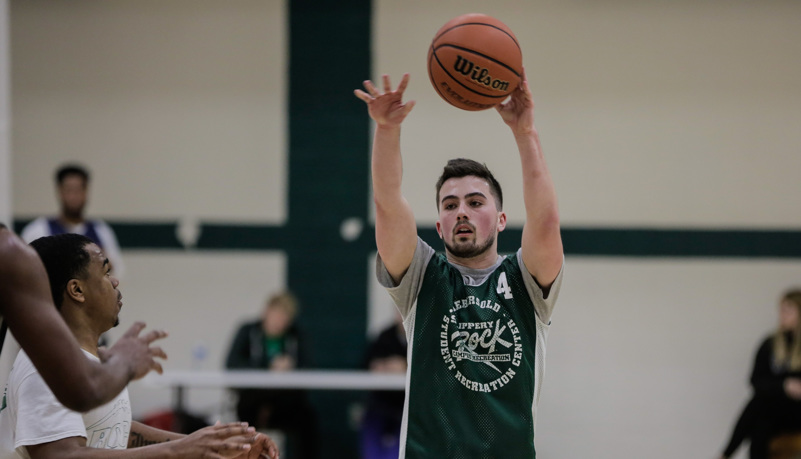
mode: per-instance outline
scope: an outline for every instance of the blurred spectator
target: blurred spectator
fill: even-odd
[[[290,292],[274,294],[268,299],[260,319],[241,325],[235,336],[226,361],[226,368],[240,370],[244,369],[282,371],[310,367],[310,362],[305,341],[295,322],[298,310],[297,300]],[[316,456],[316,437],[317,429],[316,416],[308,401],[305,391],[298,390],[238,389],[237,417],[260,430],[280,430],[287,437],[288,457],[312,458]],[[290,454],[297,451],[297,456]]]
[[[90,178],[88,170],[81,165],[73,164],[66,164],[57,169],[55,177],[60,213],[57,217],[41,217],[34,220],[24,227],[20,235],[25,242],[29,243],[41,237],[67,233],[75,233],[84,235],[97,244],[104,252],[109,259],[115,275],[118,279],[123,277],[124,268],[116,236],[111,228],[104,222],[98,219],[86,219],[84,214],[88,199],[88,193]]]
[[[370,395],[362,424],[361,441],[362,459],[395,459],[399,456],[400,432],[405,397],[403,391],[374,391]],[[400,314],[396,314],[394,323],[382,331],[370,345],[367,354],[367,365],[371,372],[397,373],[405,374],[407,367],[407,341]]]
[[[753,388],[753,396],[741,414],[736,424],[730,440],[722,455],[723,459],[731,457],[745,438],[750,438],[750,459],[768,458],[769,441],[775,436],[782,433],[801,431],[801,319],[801,290],[791,290],[782,297],[779,307],[779,325],[776,331],[763,340],[757,352],[750,381]]]

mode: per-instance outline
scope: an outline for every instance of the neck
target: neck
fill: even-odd
[[[63,313],[64,308],[67,305],[62,306],[62,316],[78,342],[81,348],[89,352],[99,358],[98,347],[98,343],[102,332],[98,332],[92,329],[88,322],[81,316],[75,316]]]
[[[485,252],[474,257],[465,258],[459,257],[453,254],[446,248],[446,256],[449,262],[472,269],[481,269],[488,268],[494,265],[498,259],[497,246],[494,245],[487,250]]]
[[[77,225],[83,223],[84,219],[82,215],[69,215],[63,212],[62,212],[59,219],[62,223],[69,225]]]

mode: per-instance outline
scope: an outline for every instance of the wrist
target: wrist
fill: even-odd
[[[395,133],[400,131],[400,125],[398,124],[376,124],[376,132],[382,132]]]
[[[512,132],[516,140],[537,139],[538,135],[536,128],[532,125],[530,126],[520,127],[516,128],[512,128]]]

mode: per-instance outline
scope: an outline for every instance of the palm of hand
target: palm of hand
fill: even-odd
[[[379,125],[397,125],[402,122],[406,115],[402,101],[402,95],[396,91],[393,91],[374,98],[372,102],[368,105],[368,112],[371,118]]]

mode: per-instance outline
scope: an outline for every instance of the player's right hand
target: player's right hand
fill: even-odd
[[[218,424],[200,429],[189,435],[174,442],[172,450],[176,457],[183,458],[221,459],[238,457],[250,452],[263,435],[256,433],[254,428],[243,422],[235,422],[226,424]]]
[[[128,364],[130,379],[138,379],[143,377],[152,370],[159,373],[163,372],[161,364],[156,358],[166,359],[167,355],[159,346],[150,346],[153,341],[167,337],[167,333],[161,330],[153,330],[142,336],[138,336],[145,327],[144,322],[135,322],[111,348],[98,350],[102,362],[114,360],[119,360]]]
[[[381,127],[399,126],[415,105],[415,101],[409,101],[404,104],[402,100],[404,92],[408,84],[409,78],[409,74],[405,73],[395,92],[391,88],[390,80],[388,75],[383,75],[383,92],[379,91],[370,80],[364,81],[364,86],[367,92],[357,89],[353,93],[367,104],[369,116]]]

